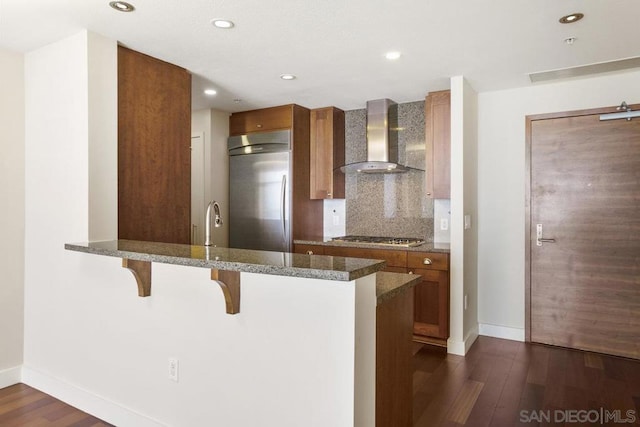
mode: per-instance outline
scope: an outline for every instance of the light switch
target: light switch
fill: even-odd
[[[334,214],[333,217],[333,225],[336,226],[340,225],[340,216]]]
[[[471,229],[471,215],[468,214],[464,216],[464,229]]]

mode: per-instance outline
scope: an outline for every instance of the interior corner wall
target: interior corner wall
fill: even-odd
[[[4,205],[0,213],[0,271],[2,271],[2,280],[0,284],[0,388],[19,381],[17,371],[23,360],[24,274],[24,170],[25,166],[24,153],[25,106],[24,81],[24,55],[0,49],[0,125],[0,199]]]
[[[625,101],[630,104],[640,103],[640,71],[630,71],[585,78],[568,80],[513,89],[480,93],[478,97],[478,202],[478,316],[481,334],[524,341],[525,311],[524,281],[525,276],[525,117],[529,115],[613,106]]]
[[[118,98],[117,73],[117,45],[116,41],[88,31],[87,35],[88,75],[88,125],[89,161],[89,241],[114,240],[118,238],[118,171],[117,167],[118,157]]]

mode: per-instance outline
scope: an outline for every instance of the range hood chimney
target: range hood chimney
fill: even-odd
[[[340,168],[342,172],[347,173],[359,172],[364,173],[395,173],[406,172],[410,169],[397,163],[398,159],[398,104],[389,99],[381,99],[367,102],[367,161],[348,164]]]

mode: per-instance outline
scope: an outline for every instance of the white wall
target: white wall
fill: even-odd
[[[228,225],[227,221],[229,212],[229,167],[227,147],[227,141],[229,134],[229,113],[213,109],[196,110],[192,114],[192,135],[203,133],[205,139],[204,143],[205,169],[205,204],[202,208],[203,212],[210,200],[215,200],[219,202],[224,225],[220,228],[212,228],[214,243],[218,246],[224,247],[228,246]],[[204,223],[198,229],[204,234]]]
[[[24,260],[24,93],[24,64],[23,55],[0,49],[0,152],[0,199],[2,203],[0,214],[0,267],[3,276],[0,282],[0,388],[19,381],[19,370],[15,368],[22,364],[23,356]]]
[[[634,71],[539,85],[523,88],[480,93],[478,99],[479,118],[478,191],[478,289],[479,293],[478,314],[481,334],[523,340],[524,335],[525,197],[525,116],[530,115],[619,105],[624,99],[629,104],[640,103],[640,71]]]
[[[447,344],[449,353],[464,355],[478,336],[477,309],[477,231],[474,223],[477,216],[477,94],[462,76],[451,77],[451,210],[450,237],[451,241],[450,262],[450,337]],[[471,216],[472,224],[471,228],[465,229],[465,215]],[[465,310],[464,303],[465,294],[469,304]]]
[[[117,108],[118,98],[117,75],[117,46],[114,41],[90,32],[88,36],[88,43],[91,48],[87,50],[88,72],[88,112],[89,166],[89,241],[97,241],[118,239],[118,173],[117,169],[118,155],[118,135]]]
[[[478,103],[477,94],[467,81],[463,79],[463,92],[464,114],[463,122],[464,130],[464,164],[464,215],[470,219],[470,226],[464,230],[464,284],[463,301],[464,327],[463,331],[466,351],[478,336],[478,313],[477,309],[478,285],[477,271],[478,265],[478,189],[477,185],[478,171]],[[464,296],[467,300],[467,306],[464,308]]]

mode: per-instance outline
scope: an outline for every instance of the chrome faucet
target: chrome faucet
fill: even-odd
[[[205,246],[214,246],[211,232],[212,216],[212,210],[214,215],[213,221],[214,227],[218,228],[222,226],[223,222],[221,218],[220,209],[219,205],[217,201],[211,201],[208,205],[206,212],[205,225]]]

